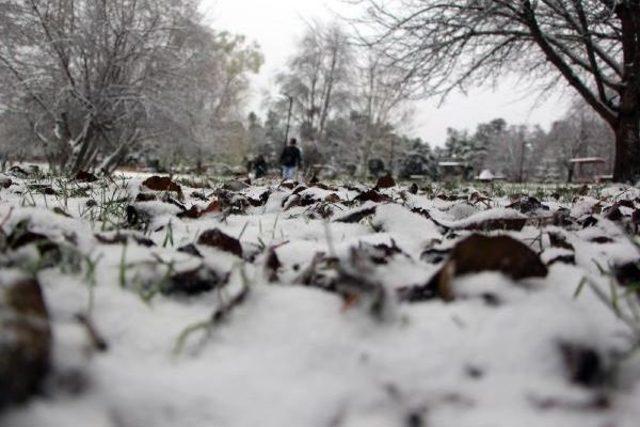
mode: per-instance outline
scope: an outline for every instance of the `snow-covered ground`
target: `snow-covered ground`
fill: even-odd
[[[1,282],[11,274],[35,275],[42,289],[53,334],[51,368],[40,393],[21,405],[8,407],[0,416],[0,425],[16,427],[53,426],[137,427],[142,426],[313,426],[324,427],[389,426],[488,426],[636,427],[640,418],[640,358],[627,354],[637,344],[636,294],[613,282],[616,269],[640,259],[633,235],[637,230],[640,190],[610,186],[568,195],[549,191],[541,201],[521,195],[497,195],[468,188],[444,192],[434,188],[410,189],[388,183],[375,190],[359,185],[282,186],[274,182],[230,183],[220,188],[191,188],[141,176],[122,176],[90,183],[46,177],[37,179],[17,173],[0,177],[0,221],[4,237]],[[489,240],[486,246],[463,247],[468,236],[478,233],[488,236],[511,236],[517,243]],[[42,251],[42,239],[56,248]]]

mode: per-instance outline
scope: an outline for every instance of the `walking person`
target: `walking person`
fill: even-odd
[[[294,180],[298,169],[302,163],[302,154],[300,150],[297,146],[297,141],[294,137],[290,141],[288,146],[283,150],[280,160],[282,166],[283,180]]]

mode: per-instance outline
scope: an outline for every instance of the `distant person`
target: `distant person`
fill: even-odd
[[[297,169],[301,166],[302,162],[302,154],[300,150],[297,146],[297,141],[294,137],[290,141],[288,146],[284,149],[280,158],[280,162],[282,166],[283,180],[293,180],[297,173]]]
[[[262,155],[258,155],[255,159],[253,163],[254,172],[255,174],[255,178],[260,178],[265,176],[267,172],[268,166],[265,157]]]

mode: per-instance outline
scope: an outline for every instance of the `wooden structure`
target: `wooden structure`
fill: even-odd
[[[605,159],[597,157],[585,157],[583,158],[574,158],[569,161],[572,167],[571,177],[570,181],[578,183],[588,183],[601,182],[609,180],[613,177],[605,174],[605,170],[607,162]]]
[[[441,161],[438,165],[438,169],[439,175],[441,180],[446,181],[452,181],[458,179],[465,180],[468,167],[467,163],[456,161]]]

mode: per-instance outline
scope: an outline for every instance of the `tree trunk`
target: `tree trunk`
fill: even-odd
[[[616,136],[616,154],[614,172],[614,182],[635,182],[640,176],[640,13],[640,2],[636,0],[632,1],[618,4],[616,10],[622,25],[622,44],[624,60],[623,81],[623,87],[620,91],[620,104],[617,122],[615,124],[614,129]]]
[[[614,129],[616,136],[616,151],[614,171],[614,182],[628,182],[635,183],[640,177],[640,118],[638,114],[622,114],[616,129]]]

